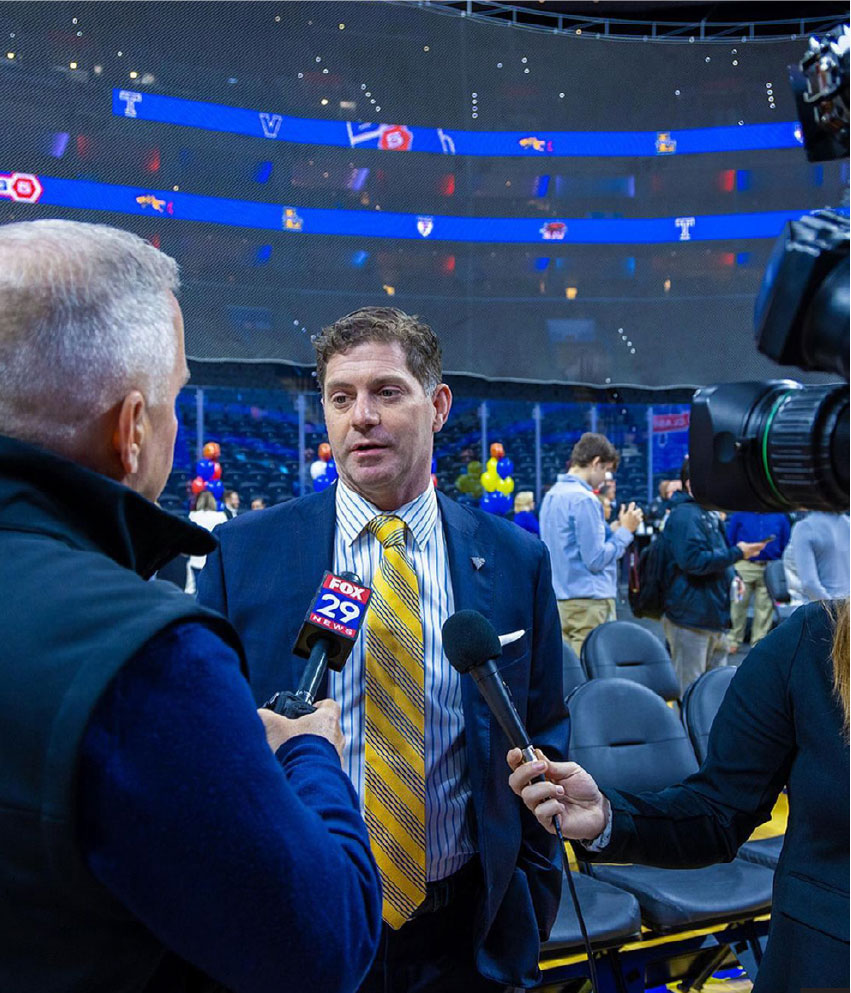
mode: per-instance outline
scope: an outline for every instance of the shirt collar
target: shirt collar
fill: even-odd
[[[593,493],[593,488],[584,480],[574,474],[568,473],[561,473],[557,475],[557,481],[563,483],[578,484]]]
[[[438,506],[435,488],[431,482],[418,497],[398,509],[391,512],[380,510],[363,497],[347,487],[342,480],[338,478],[335,497],[337,526],[340,530],[346,543],[350,547],[363,532],[369,522],[377,515],[391,513],[404,521],[408,528],[417,547],[425,547],[437,527],[438,519]]]

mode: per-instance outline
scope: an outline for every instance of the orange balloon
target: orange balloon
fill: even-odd
[[[434,486],[436,488],[438,488],[438,478],[436,474],[432,474],[431,478]]]
[[[325,462],[329,462],[332,456],[330,443],[324,442],[318,446],[318,458]]]
[[[218,460],[221,454],[221,449],[219,444],[214,442],[209,442],[203,446],[203,452],[204,458],[214,461]]]
[[[197,495],[206,489],[207,485],[206,481],[199,476],[194,478],[191,484],[191,490],[193,494]]]
[[[490,454],[492,458],[501,459],[504,457],[505,453],[503,445],[500,443],[493,443],[490,447]]]

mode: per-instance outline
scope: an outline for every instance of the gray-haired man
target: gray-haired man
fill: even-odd
[[[380,910],[378,878],[350,785],[340,767],[339,710],[331,703],[298,722],[256,712],[243,674],[243,651],[230,624],[165,583],[145,580],[178,552],[204,554],[216,546],[206,531],[164,513],[154,503],[170,471],[176,428],[175,397],[187,378],[176,264],[138,237],[112,228],[60,220],[0,226],[0,617],[4,634],[0,675],[0,963],[0,989],[43,993],[200,990],[268,991],[287,973],[290,988],[344,992],[357,986],[376,948]]]

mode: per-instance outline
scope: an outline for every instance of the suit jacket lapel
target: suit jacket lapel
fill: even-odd
[[[493,550],[489,542],[481,538],[475,516],[462,506],[438,492],[438,500],[442,517],[453,589],[455,610],[469,609],[476,610],[492,621],[493,601],[492,571],[493,567]],[[483,562],[477,569],[474,560]]]

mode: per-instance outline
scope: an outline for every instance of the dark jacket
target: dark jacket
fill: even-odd
[[[686,492],[676,492],[671,499],[673,508],[663,532],[665,544],[665,566],[663,584],[664,613],[677,625],[719,631],[730,627],[730,587],[735,574],[732,565],[743,557],[740,549],[728,546],[722,527],[715,516],[703,508]]]
[[[148,640],[173,625],[187,620],[205,623],[243,658],[237,637],[228,623],[166,583],[145,580],[178,552],[205,554],[216,544],[206,532],[167,513],[128,488],[52,454],[10,438],[0,437],[0,593],[2,637],[0,675],[0,990],[108,990],[112,993],[141,990],[155,971],[167,990],[185,990],[193,969],[179,960],[91,875],[78,845],[76,784],[81,742],[90,717],[112,681]]]
[[[849,969],[849,750],[843,730],[843,708],[834,692],[831,653],[832,627],[824,602],[805,605],[750,651],[731,683],[712,726],[706,758],[700,770],[680,784],[655,793],[632,795],[607,789],[613,812],[611,841],[602,853],[581,852],[589,861],[634,862],[673,868],[691,868],[732,859],[757,825],[768,820],[781,789],[788,787],[789,819],[781,856],[775,874],[771,934],[753,993],[799,993],[802,988],[848,988]]]
[[[476,841],[485,881],[476,918],[470,922],[469,947],[481,974],[506,984],[529,987],[539,982],[539,941],[548,935],[559,905],[561,874],[555,839],[530,818],[509,789],[505,757],[509,744],[471,678],[462,678],[462,699]],[[296,689],[305,662],[289,653],[324,570],[333,568],[335,524],[335,488],[331,488],[227,523],[215,530],[221,545],[209,558],[199,581],[199,599],[231,618],[246,647],[250,679],[256,701],[263,701],[277,690]],[[561,636],[547,549],[544,544],[514,525],[477,510],[468,509],[438,494],[456,610],[478,609],[502,631],[524,630],[524,636],[504,648],[499,667],[533,742],[553,757],[563,755],[568,732],[561,685]]]

